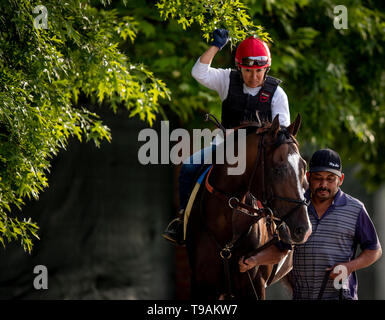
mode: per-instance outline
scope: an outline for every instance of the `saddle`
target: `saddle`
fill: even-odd
[[[204,165],[200,171],[200,173],[192,191],[189,198],[184,214],[184,222],[183,235],[183,239],[185,242],[186,238],[187,225],[190,214],[192,208],[197,194],[208,172],[209,172],[213,165]]]
[[[191,192],[184,214],[184,223],[183,240],[186,240],[186,236],[187,226],[189,218],[196,196],[198,193],[202,184],[205,180],[206,176],[211,169],[213,165],[206,165],[204,166],[203,166],[199,173],[198,178]],[[256,208],[258,207],[258,200],[250,193],[248,193],[245,198],[244,200],[245,204],[247,204]]]

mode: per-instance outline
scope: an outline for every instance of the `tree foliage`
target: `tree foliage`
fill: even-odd
[[[33,22],[37,16],[33,14],[33,8],[41,3],[23,0],[11,1],[1,2],[0,37],[0,201],[0,240],[4,246],[4,240],[11,240],[20,238],[25,250],[30,251],[32,247],[31,235],[35,236],[38,226],[29,220],[21,220],[9,215],[13,206],[21,208],[25,197],[37,199],[40,191],[47,186],[46,174],[50,166],[50,161],[60,148],[65,148],[69,137],[74,135],[81,141],[83,136],[87,141],[93,140],[98,147],[102,139],[112,139],[109,130],[96,115],[77,103],[80,93],[99,103],[106,102],[115,110],[120,103],[130,110],[130,116],[136,115],[152,124],[159,105],[159,99],[169,97],[169,91],[162,80],[155,77],[153,73],[141,64],[131,62],[128,57],[120,52],[118,46],[121,40],[134,40],[136,33],[135,21],[129,15],[118,19],[116,10],[106,10],[94,7],[89,1],[45,1],[44,5],[48,12],[48,29],[39,29],[34,27]]]
[[[216,28],[224,28],[229,31],[230,41],[237,42],[246,38],[246,36],[255,34],[266,41],[269,39],[268,34],[262,31],[262,26],[255,26],[247,12],[247,6],[238,0],[221,0],[199,1],[161,0],[155,5],[159,10],[160,14],[165,20],[170,19],[176,19],[177,23],[181,25],[184,31],[194,23],[198,24],[205,40],[210,41],[212,33]]]

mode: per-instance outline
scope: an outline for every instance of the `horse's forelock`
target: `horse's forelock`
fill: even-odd
[[[276,139],[273,143],[273,149],[275,149],[282,145],[282,144],[293,143],[298,147],[298,142],[294,136],[290,134],[288,130],[285,128],[281,128],[278,132]]]
[[[252,133],[262,134],[266,132],[271,128],[272,124],[271,122],[262,122],[261,125],[258,125],[254,122],[243,122],[239,128],[247,129],[246,130],[246,135],[248,135]],[[280,145],[285,143],[292,142],[298,147],[299,145],[297,139],[288,131],[286,127],[281,127],[279,131],[278,132],[276,141],[273,144],[275,149],[276,148],[280,146]]]

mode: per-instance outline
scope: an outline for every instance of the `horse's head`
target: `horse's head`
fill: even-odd
[[[307,207],[304,194],[308,186],[305,174],[306,170],[306,161],[301,157],[295,137],[300,126],[301,120],[299,114],[296,119],[288,128],[280,128],[278,114],[271,124],[262,128],[257,133],[260,145],[258,152],[260,158],[259,163],[259,167],[252,181],[251,192],[264,201],[267,206],[273,211],[275,217],[279,218],[282,223],[279,230],[282,240],[289,243],[304,243],[311,233],[311,224],[308,217]]]

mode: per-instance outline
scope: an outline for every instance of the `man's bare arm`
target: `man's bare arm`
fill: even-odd
[[[367,267],[371,265],[379,259],[382,255],[382,251],[381,246],[379,249],[373,250],[366,249],[362,251],[360,255],[356,258],[348,262],[344,263],[339,263],[332,267],[333,268],[329,268],[326,270],[334,269],[334,267],[338,265],[342,265],[346,267],[347,269],[348,275],[353,272]],[[335,278],[343,271],[341,271],[338,273],[331,272],[330,274],[330,278],[334,279]]]
[[[287,255],[288,251],[289,250],[281,251],[274,245],[273,245],[255,255],[248,258],[244,261],[244,257],[243,257],[239,260],[239,264],[240,272],[244,272],[256,266],[262,265],[266,265],[275,264],[279,262]]]

